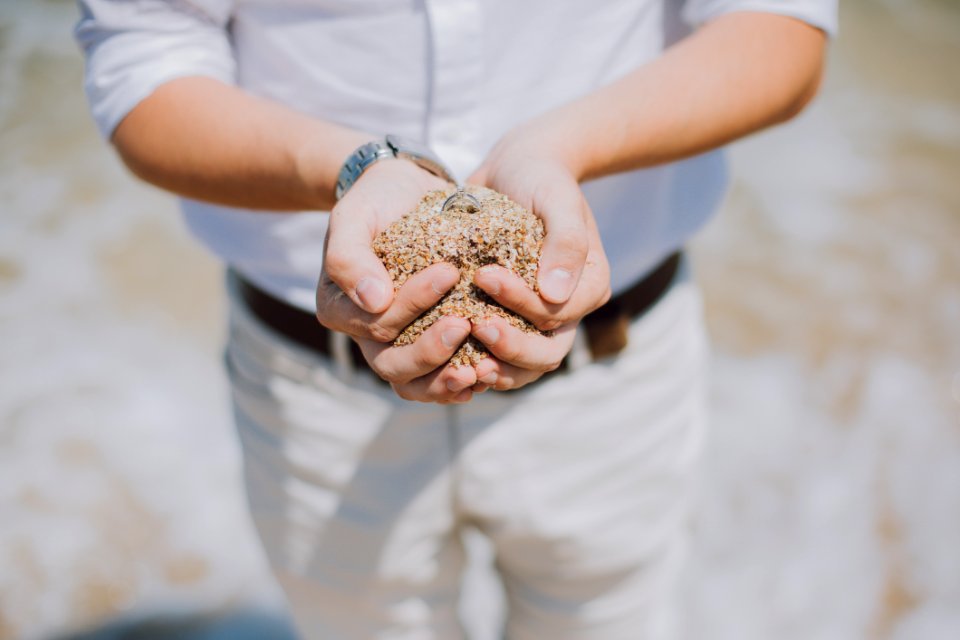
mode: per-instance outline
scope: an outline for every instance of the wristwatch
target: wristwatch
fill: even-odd
[[[351,188],[367,168],[380,160],[388,158],[401,158],[409,160],[433,174],[452,183],[456,183],[455,179],[439,158],[427,146],[393,135],[387,135],[383,141],[374,141],[364,144],[353,152],[344,163],[339,173],[335,193],[337,201]]]

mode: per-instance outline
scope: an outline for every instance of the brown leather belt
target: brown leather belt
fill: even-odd
[[[682,253],[676,252],[669,256],[641,280],[582,319],[581,325],[585,330],[588,345],[594,360],[616,354],[627,345],[627,330],[631,320],[641,315],[656,303],[670,287],[679,266]],[[238,277],[240,294],[250,311],[261,321],[275,331],[299,344],[325,356],[330,356],[330,330],[320,325],[314,315],[273,297],[242,278]],[[367,368],[367,364],[355,342],[350,342],[355,366]]]

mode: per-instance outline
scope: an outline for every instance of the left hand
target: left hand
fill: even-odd
[[[551,337],[522,332],[500,318],[490,317],[474,325],[471,332],[488,348],[493,357],[486,358],[475,367],[478,381],[474,391],[489,389],[506,390],[522,387],[558,367],[572,346],[576,327],[581,318],[606,302],[610,296],[610,272],[595,221],[574,173],[540,136],[530,130],[510,134],[495,147],[483,164],[468,181],[500,191],[541,218],[546,232],[538,273],[538,293],[533,291],[518,275],[500,266],[488,266],[476,271],[475,283],[501,305],[521,315],[541,330],[554,332]]]
[[[393,347],[392,342],[405,327],[437,302],[460,278],[460,272],[451,264],[435,264],[411,277],[395,292],[388,272],[372,249],[374,238],[395,220],[414,208],[426,192],[447,186],[445,182],[406,159],[392,159],[374,163],[332,209],[326,240],[323,265],[316,292],[317,321],[329,329],[346,333],[356,341],[372,371],[390,384],[398,396],[407,400],[447,403],[468,401],[473,393],[468,389],[477,382],[473,368],[444,366],[470,332],[470,323],[461,317],[442,318],[411,345]]]

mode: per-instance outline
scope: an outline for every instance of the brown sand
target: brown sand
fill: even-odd
[[[487,188],[471,186],[465,190],[479,201],[479,210],[462,201],[443,211],[444,201],[456,191],[452,185],[445,190],[432,191],[425,196],[416,209],[393,224],[376,238],[374,248],[389,272],[397,290],[412,275],[437,262],[449,262],[460,269],[461,279],[439,302],[407,327],[395,340],[394,345],[410,344],[438,319],[446,315],[456,315],[477,323],[493,314],[503,317],[516,327],[529,332],[539,331],[531,323],[496,303],[473,283],[474,272],[482,266],[498,264],[514,271],[535,291],[538,262],[544,234],[543,221],[502,194]],[[450,364],[459,365],[478,364],[488,353],[484,346],[471,336],[450,359]]]

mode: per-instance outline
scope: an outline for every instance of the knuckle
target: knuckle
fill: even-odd
[[[391,365],[385,363],[382,358],[377,357],[369,360],[368,364],[373,372],[382,379],[392,384],[402,384],[408,382],[398,375]]]
[[[457,347],[449,348],[445,347],[442,339],[438,338],[435,344],[429,349],[424,349],[416,363],[421,367],[432,371],[444,365],[450,358],[457,349]]]
[[[399,288],[391,306],[386,313],[392,322],[405,324],[411,322],[436,303],[440,296],[433,289],[429,281],[415,282],[409,280]]]
[[[429,402],[443,404],[449,404],[453,399],[454,394],[447,391],[441,392],[430,392],[424,400],[425,402]]]
[[[534,382],[542,377],[543,373],[544,372],[539,372],[535,374],[537,375],[532,376],[528,379],[522,382],[522,384],[518,386],[524,386],[533,382]]]
[[[507,342],[507,343],[500,345],[497,354],[500,359],[509,362],[515,362],[523,355],[517,345],[511,342]]]
[[[427,308],[428,308],[436,301],[421,288],[412,292],[413,295],[398,297],[397,300],[400,304],[399,310],[404,317],[417,317]],[[433,291],[430,291],[431,296]]]
[[[392,384],[401,382],[392,376],[388,370],[383,367],[374,360],[368,363],[373,373],[385,381]]]
[[[395,383],[391,383],[391,386],[396,394],[403,400],[414,401],[418,401],[419,399],[412,391],[409,385]]]
[[[355,317],[352,317],[347,320],[346,325],[343,331],[353,337],[373,340],[374,338],[370,334],[369,329],[369,325],[359,318]]]
[[[548,319],[545,314],[545,310],[540,302],[539,294],[525,287],[524,290],[518,295],[513,296],[509,301],[511,306],[517,314],[524,318],[530,319],[535,323]]]
[[[544,332],[550,332],[556,330],[564,324],[564,319],[554,317],[545,319],[536,324],[537,328]]]
[[[377,322],[367,325],[367,332],[372,340],[383,343],[388,343],[393,341],[397,335],[396,331]]]
[[[512,389],[519,389],[540,378],[545,372],[538,370],[523,370],[518,372],[518,375],[514,376],[512,380]]]
[[[557,359],[555,358],[550,360],[545,364],[545,368],[543,370],[544,373],[551,372],[557,370],[561,365],[563,361],[563,358]]]
[[[415,355],[414,360],[414,364],[417,369],[421,371],[428,372],[438,368],[445,360],[444,356],[448,350],[441,343],[439,347],[443,352],[437,353],[424,349],[418,351]]]

